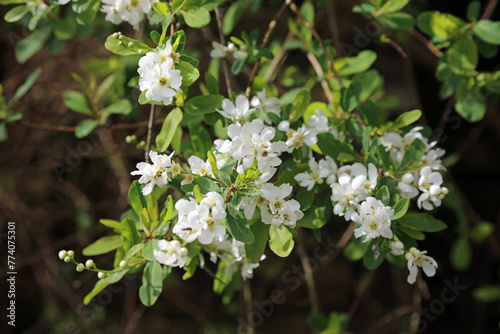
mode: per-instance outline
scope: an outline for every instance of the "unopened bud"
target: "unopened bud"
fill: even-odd
[[[78,272],[82,272],[85,268],[85,266],[81,263],[79,263],[76,268],[76,269]]]
[[[62,250],[58,253],[58,257],[62,260],[64,260],[64,259],[67,255],[67,251],[63,250]]]
[[[68,252],[67,250],[67,256],[72,257],[74,257],[74,251],[73,250],[69,250]]]
[[[67,256],[66,256],[63,261],[67,263],[69,263],[71,261],[71,257]]]
[[[127,266],[127,262],[124,260],[123,260],[119,263],[119,267],[124,268]]]
[[[99,279],[102,279],[106,276],[105,273],[101,272],[97,272],[99,273],[97,275]]]
[[[94,261],[91,259],[90,259],[86,261],[85,266],[88,268],[92,268],[94,265]]]

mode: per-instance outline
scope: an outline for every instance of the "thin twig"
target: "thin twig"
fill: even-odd
[[[263,38],[261,45],[265,47],[268,45],[270,37],[276,26],[278,20],[281,16],[285,10],[287,6],[291,3],[291,0],[286,0],[284,4],[281,6],[271,22],[269,23],[268,28]],[[251,91],[254,80],[259,68],[261,60],[261,57],[258,57],[253,67],[247,86],[245,94],[247,98],[250,98]]]
[[[151,145],[152,130],[154,121],[155,111],[155,104],[151,104],[150,115],[148,125],[147,139],[146,143],[145,158],[146,163],[149,163],[149,153]]]
[[[363,278],[356,291],[355,296],[348,309],[348,314],[350,319],[352,319],[355,313],[366,290],[374,275],[375,271],[376,270],[369,270],[365,276]]]
[[[304,275],[307,287],[310,304],[312,313],[319,312],[319,302],[317,294],[314,280],[313,273],[310,263],[308,259],[307,254],[304,238],[304,231],[301,229],[299,229],[297,239],[297,249],[304,272]]]
[[[413,310],[413,306],[411,305],[407,305],[398,308],[391,312],[385,315],[379,320],[371,326],[367,333],[376,333],[380,331],[383,327],[390,323],[394,320],[404,315],[409,313]]]
[[[283,43],[283,47],[281,47],[277,55],[272,59],[264,76],[264,81],[266,84],[270,81],[273,74],[277,72],[284,62],[287,57],[289,52],[286,48],[287,43],[293,40],[293,35],[290,31],[286,37]]]
[[[67,132],[75,132],[76,126],[53,125],[52,125],[40,123],[33,123],[25,121],[18,122],[22,125],[33,128],[44,130],[54,131]]]
[[[243,319],[251,319],[252,307],[252,296],[251,292],[250,281],[248,280],[242,280],[242,291],[244,300],[245,308],[244,306],[245,312],[245,318]],[[254,334],[255,332],[252,323],[252,321],[248,321],[246,330],[245,334]]]
[[[409,333],[412,334],[416,334],[418,331],[420,320],[421,314],[420,316],[421,300],[421,296],[419,286],[420,285],[416,284],[415,283],[413,292],[412,313],[410,319]],[[419,280],[421,279],[420,275],[417,279]]]
[[[440,50],[435,47],[430,40],[429,40],[423,35],[418,31],[416,29],[412,28],[411,30],[410,28],[410,34],[424,45],[425,45],[430,52],[434,54],[437,58],[441,58],[443,54]]]
[[[134,333],[136,327],[145,310],[145,308],[143,305],[139,305],[132,314],[123,332],[123,334],[129,334]]]
[[[229,70],[226,58],[222,58],[221,61],[223,69],[223,72],[226,84],[229,99],[231,97],[232,93],[231,83],[229,74]],[[215,14],[219,32],[220,43],[225,46],[226,44],[222,26],[222,19],[219,8],[215,8]]]
[[[322,69],[321,65],[312,52],[308,52],[307,57],[316,73],[318,77],[324,77],[321,81],[321,85],[323,89],[325,95],[327,99],[330,104],[333,104],[333,94],[324,75],[323,69]]]
[[[494,11],[498,3],[498,0],[490,0],[485,7],[484,11],[481,17],[481,20],[485,20],[490,18]]]

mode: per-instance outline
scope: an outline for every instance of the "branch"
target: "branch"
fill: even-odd
[[[243,278],[242,283],[242,291],[244,302],[244,310],[245,315],[244,319],[251,319],[252,307],[252,296],[251,292],[250,281],[248,280],[244,280]],[[244,322],[248,325],[247,326],[245,334],[254,334],[255,332],[252,323],[252,321],[247,321],[249,322]]]
[[[297,239],[297,249],[304,272],[311,308],[311,312],[314,313],[319,312],[319,303],[315,285],[312,268],[308,259],[304,239],[304,231],[301,229],[299,229]]]
[[[232,92],[229,74],[229,70],[227,64],[227,60],[223,57],[221,60],[223,68],[223,71],[227,89],[228,94],[228,98],[230,98],[232,94]],[[226,45],[222,27],[222,19],[220,13],[219,8],[215,8],[215,14],[217,22],[219,33],[220,42],[222,45]]]
[[[149,164],[149,153],[151,145],[152,130],[154,121],[155,111],[155,104],[151,104],[150,115],[148,125],[147,139],[146,143],[145,158],[145,162]]]
[[[412,28],[410,31],[411,35],[419,41],[424,45],[425,45],[430,52],[434,54],[437,58],[441,58],[443,54],[440,50],[435,47],[430,40],[429,40],[423,35],[418,31],[416,29]]]

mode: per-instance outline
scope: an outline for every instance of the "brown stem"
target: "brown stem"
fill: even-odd
[[[288,4],[291,3],[291,0],[286,0],[283,4],[279,9],[272,21],[269,23],[268,28],[263,38],[261,45],[265,48],[269,42],[270,37],[276,26],[278,20],[285,10]],[[262,58],[258,57],[253,67],[247,86],[245,94],[247,98],[250,98],[251,91],[254,80],[260,65],[261,59]]]
[[[76,128],[75,126],[54,125],[45,124],[39,123],[33,123],[25,121],[20,121],[20,125],[21,124],[28,127],[44,130],[54,131],[69,132],[74,132]]]
[[[440,50],[435,47],[427,38],[418,31],[417,30],[412,28],[410,31],[411,35],[419,41],[424,45],[425,45],[430,52],[434,54],[437,58],[441,58],[443,54]]]
[[[390,323],[394,320],[404,315],[409,313],[413,311],[413,306],[411,305],[407,305],[398,308],[391,312],[385,315],[379,320],[371,326],[367,333],[377,333],[385,326]]]
[[[416,284],[414,286],[412,308],[413,308],[412,313],[410,319],[409,333],[412,334],[416,334],[418,331],[420,321],[420,317],[421,297],[419,286],[420,285]],[[418,277],[419,281],[422,277]]]
[[[308,52],[307,57],[316,73],[318,77],[324,77],[324,75],[323,68],[322,70],[321,65],[312,52]],[[321,80],[321,85],[323,89],[325,95],[327,99],[330,104],[333,104],[333,94],[326,80],[326,78],[323,78],[323,80]]]
[[[244,300],[245,318],[243,319],[251,319],[252,307],[252,296],[251,292],[250,281],[248,280],[242,280],[242,291]],[[255,332],[251,321],[247,321],[249,322],[244,322],[248,325],[247,326],[245,334],[254,334]]]
[[[229,98],[230,98],[232,94],[232,90],[227,61],[225,58],[222,58],[221,61],[223,69],[223,72]],[[219,8],[215,8],[215,14],[219,33],[219,37],[221,45],[226,45],[226,43],[222,27],[222,19]]]
[[[348,309],[348,314],[350,319],[352,319],[359,305],[364,293],[366,290],[374,275],[375,271],[376,270],[369,270],[362,280],[357,289],[355,295],[355,297],[352,302]]]
[[[149,157],[149,153],[151,145],[152,130],[154,121],[155,111],[155,104],[151,104],[150,115],[148,125],[147,139],[146,143],[145,158],[146,163],[150,163]]]
[[[297,250],[304,272],[308,293],[311,308],[311,312],[314,313],[319,312],[319,302],[317,294],[316,289],[313,273],[310,263],[308,259],[307,254],[304,238],[304,231],[301,229],[299,229],[297,239]]]
[[[481,17],[481,20],[485,20],[490,18],[494,11],[498,3],[498,0],[490,0],[485,7],[484,11]]]

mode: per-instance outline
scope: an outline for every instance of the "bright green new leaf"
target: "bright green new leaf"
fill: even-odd
[[[125,99],[122,99],[101,110],[100,112],[102,116],[106,118],[113,114],[129,115],[132,111],[132,106],[129,100]]]
[[[414,18],[410,14],[404,13],[393,13],[391,14],[385,14],[379,17],[378,16],[378,20],[390,28],[394,29],[399,30],[407,31],[413,28],[415,24]]]
[[[11,9],[5,14],[4,18],[6,22],[16,22],[23,18],[28,12],[28,8],[24,5],[20,5],[15,7]]]
[[[142,303],[146,306],[152,306],[156,301],[160,295],[163,287],[163,276],[161,264],[156,261],[146,263],[143,274],[142,285],[139,290],[139,296]]]
[[[93,256],[103,254],[105,254],[118,248],[122,245],[122,239],[120,235],[113,235],[111,236],[106,236],[99,239],[93,243],[89,245],[83,249],[82,254],[86,256]]]
[[[167,116],[164,121],[161,129],[159,133],[156,138],[156,143],[157,149],[159,153],[165,152],[168,148],[181,121],[183,117],[182,111],[178,108],[174,108]]]
[[[133,246],[141,242],[141,238],[138,233],[137,228],[136,222],[131,218],[126,218],[121,221],[120,226],[121,224],[121,231],[123,239],[123,248],[126,253],[132,246]]]
[[[183,17],[187,25],[194,28],[201,28],[205,26],[210,23],[210,14],[205,8],[193,6],[189,6],[179,11]]]
[[[76,19],[77,23],[81,25],[85,25],[90,23],[94,20],[96,16],[99,11],[101,4],[101,0],[89,0],[88,4],[82,11],[78,13]]]
[[[100,219],[99,222],[103,225],[105,226],[113,229],[119,233],[121,229],[121,227],[120,222],[114,220],[106,219]]]
[[[396,129],[398,129],[409,125],[419,120],[422,114],[421,110],[416,109],[416,110],[409,111],[402,114],[398,116],[391,127],[391,128]]]
[[[187,62],[183,61],[180,62],[180,63],[176,65],[176,69],[180,70],[182,78],[182,85],[187,87],[191,85],[199,78],[200,74],[197,68],[194,67],[194,66]]]
[[[281,257],[286,257],[290,254],[293,249],[294,245],[293,235],[292,234],[287,227],[283,226],[279,229],[272,225],[269,230],[269,237],[270,235],[269,245],[272,251],[277,255]]]
[[[30,74],[26,80],[16,91],[14,95],[8,104],[8,108],[9,108],[18,101],[21,97],[25,95],[34,84],[38,78],[42,71],[42,68],[38,68]]]
[[[311,98],[309,91],[305,90],[301,90],[296,96],[293,103],[291,113],[289,117],[289,122],[291,123],[297,121],[303,115],[307,108],[310,102]]]
[[[495,45],[500,45],[500,22],[498,21],[495,22],[490,20],[480,20],[474,25],[473,30],[474,34],[482,40],[488,43]]]
[[[131,205],[134,211],[138,216],[143,208],[147,208],[147,203],[146,199],[142,193],[142,189],[137,180],[136,180],[132,182],[132,183],[129,190],[128,197],[129,202]]]
[[[344,256],[349,260],[352,261],[357,261],[363,258],[368,248],[369,244],[369,242],[363,242],[363,238],[352,238],[346,246],[343,251]]]
[[[405,215],[407,211],[409,206],[409,202],[410,202],[408,198],[402,198],[396,203],[392,209],[394,210],[394,214],[392,218],[391,217],[391,221],[393,221],[397,220],[401,218]]]
[[[108,285],[113,284],[121,280],[121,279],[127,272],[126,270],[123,270],[116,272],[109,275],[104,278],[97,281],[93,289],[84,299],[84,305],[88,305],[93,298],[100,292],[105,289]]]
[[[250,227],[251,232],[254,236],[254,243],[245,244],[245,248],[246,258],[252,263],[259,263],[264,252],[269,239],[269,231],[270,225],[264,224],[259,218],[251,222]]]
[[[375,17],[377,13],[378,14],[387,13],[392,13],[400,10],[406,6],[408,4],[409,0],[388,0],[382,7],[375,12]]]
[[[367,71],[377,58],[377,54],[374,52],[369,50],[365,50],[360,52],[357,56],[353,57],[345,58],[341,58],[335,61],[335,67],[338,71],[339,75],[344,76],[361,73]]]
[[[455,108],[458,114],[468,121],[471,122],[475,122],[480,121],[484,117],[486,110],[486,101],[484,97],[480,92],[479,87],[475,85],[469,87],[466,79],[462,79],[458,86],[456,93],[456,99]]]
[[[83,138],[85,137],[93,131],[99,124],[100,123],[96,120],[92,119],[82,120],[76,127],[75,130],[75,136],[78,138]]]
[[[149,46],[134,39],[128,37],[124,35],[118,35],[118,33],[115,33],[109,36],[108,36],[105,42],[105,48],[110,51],[116,54],[124,56],[130,55],[134,55],[139,53],[144,54],[148,52],[153,50]]]

